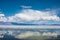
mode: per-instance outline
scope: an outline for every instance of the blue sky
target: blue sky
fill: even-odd
[[[8,21],[8,22],[17,22],[17,23],[34,23],[35,25],[36,23],[41,24],[42,23],[45,24],[46,23],[54,24],[55,23],[55,24],[60,24],[60,0],[0,0],[0,12],[2,12],[2,13],[0,13],[0,21],[4,21],[4,22],[7,22]],[[1,17],[4,16],[4,17]],[[4,19],[6,19],[4,20]],[[31,16],[31,17],[30,16]],[[44,18],[45,17],[45,18]],[[5,21],[6,20],[6,21]],[[14,21],[13,20],[14,20]]]

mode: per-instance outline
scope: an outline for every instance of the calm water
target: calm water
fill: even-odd
[[[44,28],[45,26],[43,27],[42,26],[36,26],[36,27],[32,26],[31,27],[30,26],[27,26],[27,27],[24,26],[24,27],[21,26],[20,27],[19,26],[18,27],[17,26],[15,28],[13,28],[14,26],[13,27],[10,27],[10,26],[9,27],[7,26],[7,27],[5,26],[5,27],[3,26],[3,27],[0,27],[0,40],[60,40],[60,28],[58,26],[52,26],[50,27],[49,25],[48,27]],[[55,27],[54,29],[53,27]],[[3,28],[4,27],[4,28]],[[57,28],[58,27],[58,28]]]

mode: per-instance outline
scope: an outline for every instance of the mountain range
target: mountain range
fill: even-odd
[[[0,22],[0,25],[47,25],[51,26],[50,25],[55,26],[58,25],[56,26],[60,26],[60,24],[31,24],[21,23],[9,22]]]

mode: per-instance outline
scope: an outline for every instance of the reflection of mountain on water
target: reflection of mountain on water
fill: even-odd
[[[7,33],[0,35],[4,37],[0,38],[0,40],[21,40],[19,39],[18,39],[13,36],[8,34],[10,32],[5,32]]]
[[[6,38],[14,38],[14,36],[8,34],[8,32],[3,35],[5,39]]]
[[[14,37],[15,36],[8,35],[4,35],[4,37],[2,38],[0,38],[0,40],[21,40]]]

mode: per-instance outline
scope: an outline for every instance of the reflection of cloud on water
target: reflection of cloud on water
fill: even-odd
[[[45,32],[41,35],[51,37],[57,37],[58,33],[54,32],[53,33],[49,32],[45,33]]]
[[[45,38],[43,39],[53,38],[51,37],[56,38],[58,37],[58,34],[60,36],[59,32],[55,30],[56,31],[51,32],[51,30],[46,29],[42,30],[44,29],[37,29],[39,30],[33,29],[21,29],[19,30],[9,30],[5,31],[7,30],[1,31],[0,29],[0,35],[3,35],[0,37],[4,36],[2,37],[8,38],[12,37],[13,38],[14,37],[20,39],[25,39],[29,38],[33,39],[37,38],[35,39],[41,39]]]
[[[34,37],[41,37],[41,36],[49,38],[47,37],[56,37],[57,38],[58,33],[54,32],[53,33],[49,32],[46,33],[46,32],[41,33],[37,32],[33,32],[27,31],[29,32],[22,33],[17,35],[16,37],[19,38],[26,38],[34,36],[32,37],[36,36]]]
[[[27,31],[29,32],[22,33],[16,36],[18,38],[25,38],[33,36],[39,36],[41,34],[38,32],[31,32]]]

